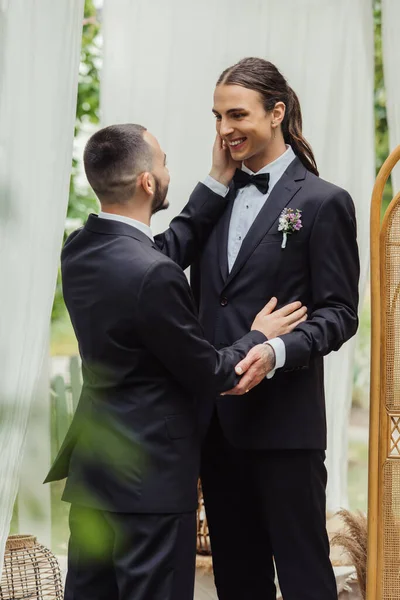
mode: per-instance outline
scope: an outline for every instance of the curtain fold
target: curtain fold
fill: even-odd
[[[259,56],[272,61],[278,66],[299,96],[303,111],[305,135],[314,149],[321,176],[349,190],[356,204],[362,271],[360,290],[364,291],[368,268],[369,206],[374,174],[373,69],[373,24],[371,3],[361,0],[247,0],[245,7],[242,0],[205,0],[195,4],[178,0],[104,0],[104,67],[102,77],[102,112],[104,125],[120,122],[140,122],[157,136],[167,155],[171,177],[169,213],[158,213],[154,222],[156,231],[165,228],[172,216],[182,208],[195,184],[209,172],[215,127],[211,113],[215,83],[222,70],[245,56]],[[347,428],[351,397],[354,344],[353,340],[326,360],[326,384],[329,439],[327,461],[329,474],[328,507],[332,510],[347,504]]]
[[[47,347],[49,325],[68,198],[71,165],[84,0],[11,0],[0,0],[0,278],[1,284],[0,307],[0,572],[3,564],[3,554],[17,489],[29,411],[36,392]],[[37,467],[37,478],[43,479],[45,472]]]

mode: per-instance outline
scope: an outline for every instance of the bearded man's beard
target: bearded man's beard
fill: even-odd
[[[168,190],[168,185],[163,187],[161,185],[159,178],[153,175],[155,180],[155,191],[152,203],[152,215],[160,211],[165,210],[169,207],[168,201],[166,201]]]

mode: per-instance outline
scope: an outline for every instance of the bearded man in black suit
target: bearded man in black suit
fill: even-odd
[[[71,503],[69,558],[65,600],[190,600],[193,596],[196,533],[197,481],[199,473],[200,445],[196,396],[213,405],[215,396],[239,383],[234,367],[252,348],[267,367],[273,353],[265,341],[305,320],[305,312],[298,301],[274,313],[275,301],[260,311],[246,333],[228,348],[217,350],[204,338],[191,291],[182,269],[193,261],[226,206],[228,200],[200,183],[182,213],[172,222],[169,230],[156,239],[166,254],[161,253],[152,236],[150,225],[151,215],[167,206],[168,173],[166,158],[155,137],[138,125],[118,125],[99,130],[87,143],[84,158],[86,174],[102,205],[100,215],[90,215],[84,227],[69,236],[62,253],[62,276],[64,297],[78,341],[82,361],[83,389],[74,420],[46,481],[67,478],[63,499]],[[211,180],[229,183],[235,167],[217,136]],[[166,256],[172,249],[176,263]]]

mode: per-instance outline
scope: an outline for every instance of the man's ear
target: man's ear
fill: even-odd
[[[137,186],[142,188],[147,195],[151,196],[154,194],[155,190],[155,181],[153,175],[149,172],[142,172],[138,177]]]
[[[284,118],[286,110],[286,105],[282,102],[277,102],[274,107],[272,111],[272,116],[274,124],[278,125],[281,124]]]

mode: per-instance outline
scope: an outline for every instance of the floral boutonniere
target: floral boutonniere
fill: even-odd
[[[303,227],[302,222],[302,210],[298,209],[294,210],[290,208],[285,208],[282,212],[279,219],[279,224],[278,231],[283,231],[283,238],[281,248],[286,248],[287,238],[288,235],[298,231]]]

